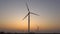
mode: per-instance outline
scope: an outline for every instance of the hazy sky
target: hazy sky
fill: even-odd
[[[9,31],[13,32],[11,31],[16,32],[23,32],[27,31],[27,27],[28,23],[27,18],[24,20],[22,20],[24,17],[28,12],[26,6],[25,2],[26,3],[27,2],[30,10],[31,12],[41,15],[39,16],[31,15],[31,31],[35,31],[36,33],[37,27],[38,25],[39,27],[40,32],[60,32],[60,0],[29,0],[31,1],[25,0],[0,0],[0,31],[5,31],[5,32]]]

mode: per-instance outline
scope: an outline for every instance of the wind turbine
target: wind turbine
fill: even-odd
[[[37,32],[39,32],[39,26],[37,24]]]
[[[30,33],[30,14],[33,14],[38,16],[40,15],[30,12],[27,2],[26,4],[26,8],[27,6],[28,14],[22,19],[24,20],[27,16],[28,18],[28,33]]]

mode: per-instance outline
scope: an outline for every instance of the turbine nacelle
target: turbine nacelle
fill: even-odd
[[[38,16],[40,15],[30,12],[28,12],[28,14],[22,19],[24,20],[28,15],[32,14]]]

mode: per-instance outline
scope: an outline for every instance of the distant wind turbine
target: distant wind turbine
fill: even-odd
[[[37,24],[37,32],[39,32],[39,26]]]
[[[30,12],[30,11],[28,7],[28,4],[26,2],[26,8],[27,6],[28,14],[22,19],[24,20],[27,16],[28,18],[28,33],[30,33],[30,14],[33,14],[38,16],[40,15]]]

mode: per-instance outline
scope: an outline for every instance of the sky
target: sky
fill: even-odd
[[[36,13],[37,14],[41,16],[36,16],[31,14],[30,18],[31,16],[30,21],[30,27],[31,31],[36,32],[37,32],[37,25],[39,28],[39,32],[44,32],[42,33],[46,32],[45,33],[51,32],[49,33],[55,32],[60,33],[60,0],[28,0],[30,1],[26,0],[0,0],[0,31],[9,32],[27,32],[28,26],[28,20],[27,19],[29,18],[24,18],[26,19],[22,20],[24,17],[28,12],[26,5],[26,1],[28,4],[28,6],[30,10],[30,12]]]

